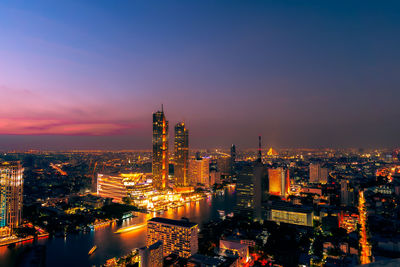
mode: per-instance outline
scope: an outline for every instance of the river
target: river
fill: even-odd
[[[114,232],[120,228],[139,223],[151,218],[154,214],[145,214],[141,213],[136,217],[125,220],[120,226],[115,225],[103,227],[85,234],[71,234],[64,238],[59,238],[55,237],[38,240],[37,243],[46,245],[46,266],[98,266],[105,263],[106,260],[115,257],[120,257],[128,253],[133,249],[144,246],[146,241],[146,227],[129,232],[118,234]],[[223,210],[227,213],[232,212],[236,202],[234,189],[225,189],[225,194],[216,194],[197,202],[188,203],[184,206],[178,208],[170,209],[163,214],[158,216],[174,219],[179,219],[183,217],[189,218],[192,221],[199,223],[200,229],[203,223],[219,218],[218,210]],[[22,244],[17,244],[16,248],[10,249],[5,246],[0,248],[0,266],[14,266],[17,258],[24,247],[31,244],[31,242],[27,242]],[[88,256],[88,252],[95,244],[98,248],[92,255]]]

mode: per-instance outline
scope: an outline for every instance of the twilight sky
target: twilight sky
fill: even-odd
[[[151,149],[151,115],[163,102],[167,118],[170,122],[170,138],[176,121],[185,120],[189,128],[191,148],[228,147],[232,142],[242,147],[257,147],[257,135],[262,134],[264,145],[282,147],[398,147],[400,138],[400,1],[394,1],[190,1],[173,1],[45,0],[30,1],[2,0],[0,5],[0,149],[52,149]]]

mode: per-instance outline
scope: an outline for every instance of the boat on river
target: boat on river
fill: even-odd
[[[88,253],[88,255],[90,255],[94,253],[97,248],[96,244],[95,246],[92,247]]]

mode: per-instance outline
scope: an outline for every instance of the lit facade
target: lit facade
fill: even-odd
[[[162,111],[153,112],[153,135],[152,139],[153,151],[152,165],[153,181],[153,185],[156,189],[161,190],[165,190],[168,185],[169,162],[168,149],[168,123],[162,109]]]
[[[210,170],[209,172],[210,159],[208,158],[201,158],[199,159],[191,159],[189,162],[189,178],[192,184],[196,184],[199,183],[204,185],[207,187],[213,186],[210,183]]]
[[[142,267],[162,267],[163,265],[163,245],[162,241],[158,241],[153,244],[149,246],[143,247],[139,249],[139,266]]]
[[[172,253],[179,255],[181,257],[188,258],[193,254],[197,253],[198,249],[198,230],[199,232],[198,224],[190,222],[186,220],[174,220],[157,217],[150,219],[147,223],[147,245],[151,245],[158,241],[162,241],[163,245],[163,251],[164,257]]]
[[[19,226],[22,222],[23,191],[23,169],[20,162],[4,162],[0,164],[0,232],[2,236],[11,234],[13,230]]]
[[[178,186],[184,186],[184,187],[189,185],[188,177],[189,165],[189,141],[188,137],[190,132],[186,128],[184,122],[181,122],[175,125],[175,149],[174,153],[175,157],[175,165],[174,169],[175,179],[175,185]]]
[[[287,197],[290,190],[289,170],[285,168],[280,167],[278,168],[268,168],[269,193],[272,195]]]
[[[307,208],[303,206],[286,204],[272,204],[267,211],[267,219],[275,222],[292,224],[313,227],[313,212],[312,208]]]
[[[113,175],[103,174],[98,174],[97,181],[97,195],[104,198],[112,198],[113,202],[122,203],[124,197],[130,196],[134,197],[139,194],[143,195],[146,190],[151,190],[150,183],[146,182],[149,180],[150,174],[140,173],[129,173],[127,174],[117,174]]]
[[[309,168],[309,182],[312,183],[319,183],[326,184],[328,181],[328,169],[324,167],[319,163],[310,163]]]

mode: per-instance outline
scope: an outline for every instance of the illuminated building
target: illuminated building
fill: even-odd
[[[284,202],[280,203],[274,203],[269,206],[267,210],[267,216],[266,216],[268,220],[281,223],[285,223],[313,227],[313,209],[303,206],[298,205],[294,205]]]
[[[97,195],[106,198],[112,198],[113,202],[122,203],[124,197],[130,196],[134,197],[139,194],[143,195],[144,191],[148,191],[151,190],[151,185],[148,181],[151,174],[137,173],[129,173],[127,174],[117,174],[113,175],[103,174],[98,174],[97,183]]]
[[[151,245],[160,240],[163,244],[163,251],[164,257],[172,253],[179,255],[181,257],[188,258],[193,254],[197,253],[198,249],[198,230],[199,232],[198,224],[183,219],[181,220],[174,220],[158,217],[150,219],[147,223],[147,245]]]
[[[326,184],[328,181],[328,169],[324,167],[322,167],[321,163],[310,163],[309,168],[309,182],[312,183],[319,183]]]
[[[185,126],[184,121],[175,125],[175,165],[174,169],[175,177],[175,186],[188,186],[189,182],[188,183],[189,153],[189,144],[188,135],[189,133]]]
[[[159,190],[163,190],[167,188],[168,184],[169,163],[168,148],[168,121],[167,121],[162,108],[162,110],[155,113],[153,113],[153,135],[152,139],[153,151],[152,165],[153,181],[153,187]]]
[[[214,170],[213,170],[211,171],[210,172],[210,184],[212,185],[216,183],[219,184],[221,183],[221,173]]]
[[[210,169],[209,171],[210,159],[208,158],[197,158],[195,159],[191,159],[189,162],[189,177],[192,184],[202,184],[208,187],[212,186],[210,183]]]
[[[11,234],[13,230],[21,224],[22,220],[23,191],[23,169],[20,162],[4,162],[0,164],[0,235],[3,236]]]
[[[251,163],[242,164],[238,166],[238,175],[236,187],[237,201],[236,205],[235,212],[245,217],[259,220],[262,219],[261,204],[263,200],[263,189],[265,188],[264,184],[266,180],[266,169],[261,162],[257,162]]]
[[[269,168],[268,170],[269,192],[271,195],[275,195],[285,197],[287,197],[290,189],[290,187],[289,170],[285,168],[281,167],[277,167],[279,168]]]
[[[163,245],[162,241],[158,241],[153,244],[145,247],[139,248],[139,258],[140,258],[139,262],[139,266],[142,267],[148,267],[146,266],[153,267],[162,267],[163,265]]]

